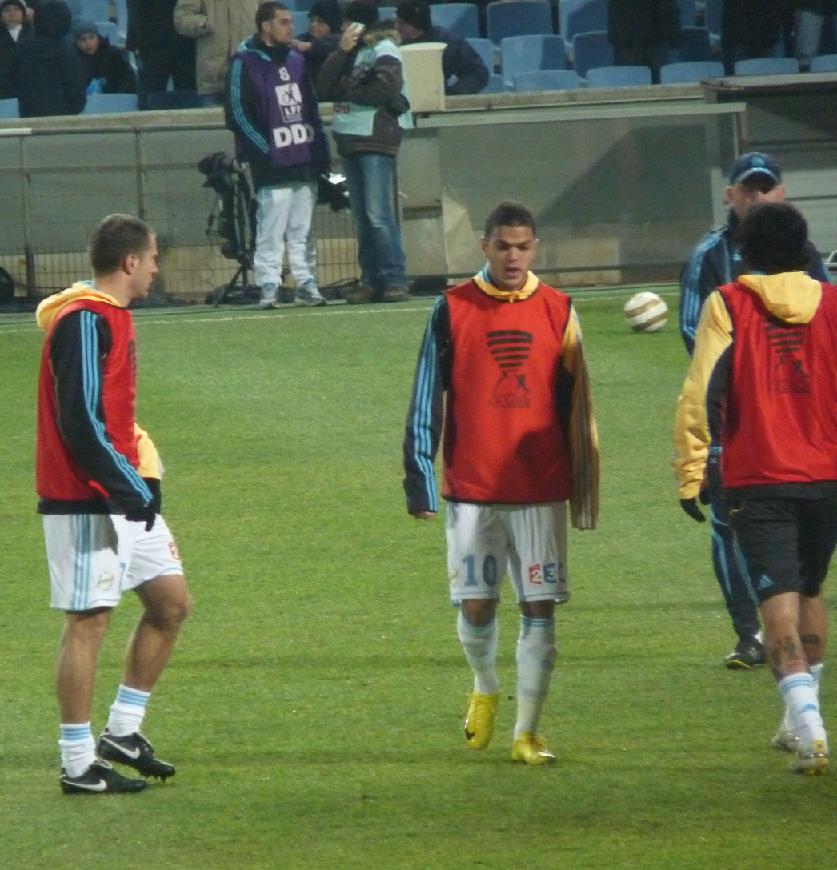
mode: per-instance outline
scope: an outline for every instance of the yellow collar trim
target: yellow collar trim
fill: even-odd
[[[491,297],[502,301],[512,303],[527,299],[534,294],[540,284],[539,278],[531,271],[528,272],[526,281],[520,289],[515,291],[504,291],[497,288],[487,280],[487,270],[484,270],[474,276],[474,281],[482,292]]]

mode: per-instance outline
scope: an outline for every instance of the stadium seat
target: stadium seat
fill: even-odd
[[[486,17],[487,37],[497,46],[503,38],[531,34],[552,34],[551,6],[547,0],[500,0],[500,2],[490,2],[486,8]]]
[[[172,90],[149,93],[147,99],[147,110],[154,110],[185,109],[202,108],[200,97],[196,90]]]
[[[660,70],[660,84],[673,84],[696,83],[708,78],[724,76],[724,68],[722,63],[711,61],[695,61],[691,62],[680,62],[663,65]]]
[[[109,20],[110,0],[81,0],[80,7],[80,18],[97,22]]]
[[[116,14],[116,22],[123,34],[127,32],[128,23],[127,0],[113,0]]]
[[[613,65],[615,59],[613,49],[608,41],[606,31],[592,31],[594,32],[576,34],[573,40],[573,67],[580,77],[584,77],[588,69],[592,67],[601,67]]]
[[[832,72],[837,71],[837,54],[829,54],[825,55],[819,55],[813,58],[811,62],[811,72]]]
[[[308,32],[310,20],[307,11],[292,11],[293,21],[294,35],[297,36]]]
[[[379,16],[379,20],[394,20],[396,17],[396,6],[379,6],[378,9]]]
[[[705,4],[704,17],[705,27],[709,31],[712,42],[716,43],[720,42],[722,16],[723,0],[706,0]]]
[[[539,70],[560,70],[566,68],[563,39],[559,36],[553,35],[525,35],[527,36],[508,37],[502,40],[500,44],[502,75],[510,82],[514,81],[516,76],[522,73]]]
[[[480,57],[490,73],[495,72],[495,48],[492,42],[486,38],[472,37],[468,37],[466,40]]]
[[[799,72],[799,63],[797,59],[784,57],[780,58],[771,57],[765,58],[754,58],[735,62],[734,70],[735,75],[745,76],[752,75],[772,75],[791,74]]]
[[[473,3],[436,3],[430,6],[431,21],[434,26],[443,28],[463,38],[474,37],[479,37],[479,30],[478,7]]]
[[[607,29],[607,12],[608,0],[575,0],[566,12],[561,32],[568,53],[571,52],[573,38],[576,34]],[[562,1],[559,9],[565,5]]]
[[[691,27],[695,26],[696,20],[696,5],[695,0],[678,0],[678,6],[680,14],[680,23],[681,27]]]
[[[682,27],[677,46],[669,51],[669,62],[676,62],[707,61],[712,59],[710,34],[706,28],[694,27]]]
[[[519,92],[526,91],[543,91],[576,89],[581,87],[581,81],[575,71],[563,69],[544,69],[520,73],[514,77],[513,82],[514,90]]]
[[[588,69],[586,78],[588,87],[610,88],[617,87],[644,86],[652,84],[652,75],[649,67],[641,66],[607,66]]]
[[[489,76],[489,80],[486,86],[480,93],[486,94],[491,93],[497,93],[504,92],[508,90],[507,84],[503,76],[492,72]]]
[[[138,99],[136,94],[126,93],[120,93],[106,94],[98,93],[88,95],[85,107],[82,114],[106,114],[132,112],[138,111]]]
[[[308,12],[313,4],[314,0],[292,0],[292,2],[287,4],[292,10]]]
[[[17,98],[1,99],[0,102],[0,119],[10,119],[19,118],[19,106]]]

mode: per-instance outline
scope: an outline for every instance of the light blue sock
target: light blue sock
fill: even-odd
[[[799,730],[800,740],[804,743],[825,738],[825,732],[813,679],[810,673],[805,672],[788,675],[778,682],[778,689],[787,706],[791,720]]]
[[[514,731],[515,739],[523,733],[536,734],[542,708],[547,695],[557,655],[555,628],[555,618],[533,618],[522,616],[516,654],[517,666],[517,719]]]

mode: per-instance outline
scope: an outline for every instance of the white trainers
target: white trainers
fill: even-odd
[[[278,307],[278,287],[274,284],[264,284],[261,289],[261,297],[258,306],[260,310],[274,309]]]
[[[771,746],[782,751],[792,752],[796,752],[799,746],[800,740],[799,735],[797,732],[786,727],[783,720],[771,741]]]
[[[297,288],[294,297],[294,304],[298,306],[315,307],[323,306],[327,304],[326,300],[321,294],[316,285],[312,283],[309,283]]]

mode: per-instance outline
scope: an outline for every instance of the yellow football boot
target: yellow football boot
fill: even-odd
[[[812,776],[825,774],[829,765],[829,750],[825,739],[815,739],[808,746],[797,748],[796,758],[791,766],[791,771]]]
[[[472,749],[479,750],[486,748],[490,742],[493,735],[494,724],[499,694],[481,694],[473,690],[470,695],[468,709],[464,727],[465,735],[468,747]]]
[[[546,746],[542,738],[535,734],[525,732],[513,740],[511,759],[516,762],[522,762],[528,765],[539,765],[550,764],[556,762],[556,757]]]

